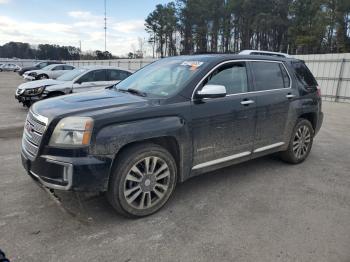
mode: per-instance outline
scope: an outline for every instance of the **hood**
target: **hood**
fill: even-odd
[[[105,90],[93,91],[82,93],[63,96],[40,101],[34,104],[31,108],[33,112],[46,117],[51,121],[57,117],[64,117],[70,115],[95,116],[101,114],[105,115],[108,110],[126,110],[135,108],[145,107],[149,104],[147,99],[126,93],[122,93],[114,90],[104,89]]]
[[[18,89],[28,89],[35,88],[43,86],[48,86],[60,84],[64,83],[64,81],[60,81],[51,79],[46,79],[44,80],[40,80],[28,82],[22,84],[18,86]]]
[[[31,70],[27,71],[23,74],[28,75],[29,75],[29,74],[34,72],[35,73],[37,74],[45,72],[44,70],[39,69],[37,70]]]

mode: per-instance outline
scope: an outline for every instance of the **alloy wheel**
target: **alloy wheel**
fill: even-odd
[[[159,157],[151,156],[144,158],[133,165],[126,176],[124,183],[124,196],[127,203],[134,208],[140,210],[147,209],[156,205],[160,201],[164,198],[169,188],[170,178],[170,170],[168,165],[164,160]]]
[[[311,134],[310,129],[305,125],[303,125],[299,127],[295,135],[293,142],[293,152],[296,158],[298,159],[302,159],[307,153],[309,149],[311,141]]]

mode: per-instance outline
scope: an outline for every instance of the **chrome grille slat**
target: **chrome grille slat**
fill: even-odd
[[[36,157],[38,153],[42,139],[44,133],[46,129],[46,123],[45,123],[41,121],[30,111],[29,110],[25,124],[25,126],[22,139],[22,148],[30,160],[34,160]]]

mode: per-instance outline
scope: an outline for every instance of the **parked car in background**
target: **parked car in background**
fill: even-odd
[[[9,71],[16,72],[20,70],[22,68],[16,64],[10,63],[5,63],[1,65],[0,68],[0,72],[5,71]]]
[[[129,71],[113,67],[93,66],[88,67],[78,68],[67,72],[55,80],[49,79],[28,82],[22,84],[17,88],[15,96],[16,99],[25,106],[29,107],[32,103],[46,98],[73,93],[83,92],[101,89],[111,86],[133,74]]]
[[[110,203],[118,212],[127,216],[138,217],[149,215],[159,210],[168,200],[178,183],[200,174],[266,155],[278,152],[284,161],[294,164],[302,163],[311,151],[314,137],[320,129],[323,119],[320,90],[315,79],[303,61],[291,58],[257,55],[200,55],[174,57],[161,59],[139,70],[113,88],[45,100],[34,104],[29,110],[22,139],[22,163],[30,176],[49,188],[57,190],[98,191],[105,192]]]
[[[55,79],[60,76],[67,72],[68,70],[72,70],[76,68],[75,67],[70,65],[62,64],[51,64],[39,70],[36,70],[28,71],[23,74],[23,78],[26,80],[30,80],[30,81],[34,80],[51,79]]]
[[[49,65],[54,64],[65,64],[64,62],[56,61],[44,61],[34,64],[33,66],[23,67],[18,72],[18,74],[22,76],[25,72],[33,70],[39,70]]]

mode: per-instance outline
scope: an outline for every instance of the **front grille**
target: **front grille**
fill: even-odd
[[[22,149],[30,160],[34,160],[36,157],[38,153],[42,139],[43,136],[46,129],[47,123],[47,119],[41,116],[35,114],[30,111],[29,112],[26,119],[22,140]]]

